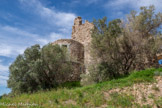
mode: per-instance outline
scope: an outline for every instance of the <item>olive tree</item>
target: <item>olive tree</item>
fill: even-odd
[[[24,54],[18,56],[14,62],[10,65],[9,70],[10,71],[8,83],[8,87],[11,88],[13,93],[20,93],[29,92],[27,93],[34,92],[40,90],[49,89],[57,87],[57,85],[66,81],[65,77],[68,77],[72,71],[71,65],[70,61],[67,60],[66,50],[57,45],[47,44],[49,45],[46,45],[42,48],[41,49],[39,45],[30,46],[32,47],[26,49],[24,52]]]
[[[91,53],[93,60],[92,64],[89,68],[89,74],[87,74],[88,78],[92,80],[94,82],[99,82],[116,78],[122,75],[127,75],[133,70],[139,70],[152,67],[157,67],[158,65],[157,59],[156,55],[160,49],[160,46],[162,46],[160,26],[162,25],[162,14],[160,13],[155,13],[154,10],[155,12],[154,6],[150,6],[149,8],[145,7],[141,7],[141,11],[138,15],[137,12],[133,11],[130,13],[125,21],[123,21],[119,19],[114,20],[107,23],[107,18],[99,19],[98,21],[94,20],[94,28],[92,31]],[[84,76],[83,79],[84,81]]]

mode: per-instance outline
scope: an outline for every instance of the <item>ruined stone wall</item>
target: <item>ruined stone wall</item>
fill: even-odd
[[[77,41],[83,44],[84,46],[84,63],[86,71],[87,74],[88,72],[88,70],[87,70],[92,58],[91,59],[90,52],[90,46],[92,45],[90,45],[92,37],[91,39],[91,36],[92,30],[94,27],[95,26],[91,23],[87,21],[86,20],[84,24],[82,24],[82,19],[81,17],[77,17],[74,21],[74,26],[72,28],[72,39]]]
[[[90,43],[91,41],[91,30],[93,29],[94,25],[91,23],[87,21],[86,20],[84,24],[82,24],[82,20],[81,17],[77,17],[74,21],[74,26],[72,28],[72,39],[77,41],[83,44],[84,46]]]
[[[66,45],[67,45],[67,48],[69,51],[71,58],[74,62],[78,62],[83,64],[84,62],[84,46],[80,43],[74,40],[70,39],[61,39],[59,40],[58,40],[52,43],[53,44],[57,44],[61,46]]]
[[[71,75],[69,76],[71,77],[66,78],[66,81],[79,81],[80,79],[80,74],[84,73],[85,71],[83,66],[84,64],[84,46],[80,43],[74,40],[70,39],[62,39],[58,40],[52,43],[53,44],[55,45],[56,44],[60,45],[61,47],[65,47],[66,44],[67,48],[67,49],[69,53],[70,57],[70,59],[72,62],[73,69],[74,69]]]
[[[87,21],[86,20],[84,24],[82,24],[82,19],[81,17],[77,17],[74,21],[74,26],[72,28],[72,39],[61,39],[54,42],[51,44],[57,44],[61,46],[61,47],[65,47],[66,46],[68,50],[70,55],[70,60],[71,58],[74,69],[73,72],[70,77],[69,79],[68,77],[66,81],[76,81],[80,80],[80,74],[85,73],[85,72],[88,73],[88,67],[91,62],[92,57],[90,55],[90,50],[91,36],[92,30],[94,26],[93,24]]]

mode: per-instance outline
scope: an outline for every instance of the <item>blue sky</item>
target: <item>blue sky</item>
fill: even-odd
[[[82,17],[83,21],[86,20],[93,21],[94,18],[97,19],[107,16],[108,21],[118,18],[125,18],[126,13],[127,15],[132,10],[139,11],[139,7],[144,6],[155,5],[157,12],[162,12],[162,0],[0,0],[0,95],[11,92],[7,87],[7,81],[9,73],[8,69],[9,65],[13,62],[18,54],[22,54],[25,49],[30,46],[36,44],[44,45],[48,43],[56,40],[62,38],[71,38],[71,32],[74,18],[78,16]]]

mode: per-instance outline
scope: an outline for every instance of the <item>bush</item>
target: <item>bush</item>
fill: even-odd
[[[92,64],[89,68],[89,73],[82,76],[84,76],[81,81],[86,84],[85,80],[88,81],[93,80],[90,82],[99,82],[103,81],[108,80],[122,76],[127,75],[133,70],[142,70],[147,68],[158,67],[158,64],[156,55],[159,51],[160,50],[160,46],[162,46],[162,41],[160,37],[161,35],[159,28],[162,24],[162,20],[161,13],[155,14],[154,11],[154,6],[150,6],[149,8],[145,7],[141,7],[141,12],[137,15],[135,11],[132,11],[130,15],[128,15],[127,20],[128,21],[122,21],[118,19],[112,21],[107,24],[107,18],[99,19],[98,21],[94,20],[94,28],[92,31],[91,53],[91,55],[93,58]],[[84,78],[86,78],[85,76],[89,77],[89,80]]]
[[[39,45],[30,46],[32,47],[26,49],[24,52],[24,54],[18,56],[15,61],[11,64],[9,68],[10,72],[8,83],[8,87],[11,88],[13,93],[21,93],[28,92],[28,93],[37,91],[38,90],[50,89],[55,87],[61,83],[65,82],[65,77],[69,77],[68,76],[72,70],[70,61],[67,61],[66,58],[67,57],[65,49],[60,48],[58,45],[56,45],[48,44],[42,48],[41,49]]]

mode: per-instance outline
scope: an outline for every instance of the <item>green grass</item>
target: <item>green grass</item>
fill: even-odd
[[[19,96],[13,97],[3,97],[0,101],[0,108],[7,108],[7,106],[2,105],[5,104],[16,104],[18,108],[22,108],[17,104],[21,102],[21,103],[36,104],[36,106],[32,106],[28,105],[29,108],[77,108],[91,108],[98,107],[104,105],[108,105],[108,108],[114,108],[118,106],[125,107],[123,106],[130,107],[133,105],[135,105],[134,98],[135,97],[124,94],[120,94],[116,93],[117,94],[111,94],[111,100],[106,100],[104,97],[104,92],[115,88],[119,88],[127,86],[130,86],[136,83],[147,82],[154,82],[154,73],[158,71],[162,73],[162,68],[158,68],[160,69],[149,69],[141,71],[136,72],[132,72],[132,74],[127,77],[113,80],[92,85],[88,86],[82,87],[81,88],[79,84],[75,85],[80,87],[72,88],[67,88],[66,86],[63,88],[54,89],[50,91],[45,91],[47,92],[42,91],[32,94],[23,94]],[[156,101],[156,103],[161,105],[161,102],[158,101],[162,99],[160,99]]]
[[[120,94],[116,92],[110,94],[111,100],[109,100],[107,104],[112,106],[126,108],[127,107],[131,107],[132,106],[135,99],[132,95],[122,94]]]

